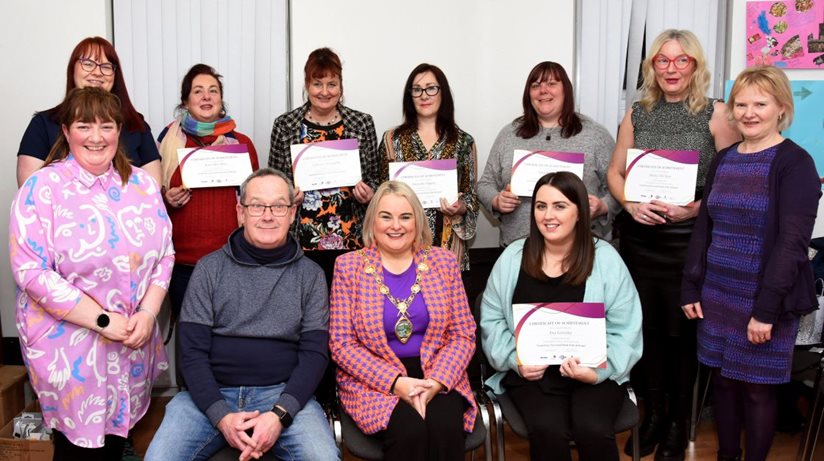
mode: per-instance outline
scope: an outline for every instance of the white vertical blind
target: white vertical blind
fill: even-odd
[[[253,139],[262,166],[266,164],[272,122],[276,116],[288,110],[288,0],[114,0],[113,5],[114,43],[120,57],[129,93],[136,107],[146,118],[156,136],[172,120],[175,108],[180,101],[180,86],[182,78],[193,64],[203,63],[213,66],[224,78],[224,101],[228,112],[236,121],[238,130]]]
[[[578,0],[577,16],[580,30],[577,34],[576,55],[579,64],[577,77],[576,100],[579,111],[601,123],[615,136],[623,114],[635,98],[634,84],[638,81],[638,73],[645,34],[647,48],[661,31],[669,28],[686,29],[695,33],[703,46],[713,78],[710,89],[710,96],[720,97],[725,63],[725,37],[719,32],[724,30],[726,12],[723,0],[693,0],[688,2],[677,0]],[[626,77],[627,89],[622,89]]]
[[[621,104],[623,76],[625,72],[629,29],[632,4],[630,0],[582,0],[583,7],[587,12],[579,16],[581,35],[578,45],[580,67],[575,95],[580,112],[602,123],[615,136],[618,122],[624,110]],[[601,14],[590,14],[593,9]]]

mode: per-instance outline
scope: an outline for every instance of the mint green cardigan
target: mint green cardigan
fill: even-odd
[[[599,383],[609,378],[619,384],[628,381],[631,368],[642,355],[642,335],[641,331],[642,315],[639,297],[628,270],[616,250],[606,242],[597,239],[594,265],[585,287],[584,302],[601,302],[605,303],[607,342],[607,367],[595,369]],[[515,348],[514,325],[511,303],[520,268],[525,238],[512,243],[505,249],[493,268],[483,295],[480,323],[483,349],[491,364],[498,372],[487,380],[486,384],[496,393],[503,393],[502,380],[508,370],[518,371]]]

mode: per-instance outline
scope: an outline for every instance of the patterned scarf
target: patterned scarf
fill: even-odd
[[[236,123],[228,116],[213,123],[205,123],[194,121],[187,112],[181,119],[177,119],[169,125],[166,135],[160,143],[159,150],[161,155],[162,187],[169,189],[171,178],[179,166],[177,151],[186,146],[186,134],[196,137],[207,136],[211,134],[218,137],[211,145],[235,144],[239,143],[234,137],[223,136],[233,131]],[[185,125],[190,120],[189,124],[193,127],[191,132]],[[199,135],[193,133],[202,129],[204,134]]]
[[[191,117],[189,113],[185,112],[181,125],[184,132],[197,137],[214,136],[222,135],[230,132],[234,130],[236,125],[233,119],[228,115],[213,122],[200,122]]]

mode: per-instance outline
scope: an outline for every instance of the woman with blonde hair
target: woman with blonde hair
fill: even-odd
[[[377,188],[364,216],[363,249],[340,256],[336,262],[330,302],[330,347],[332,358],[338,364],[337,381],[342,408],[365,434],[375,434],[383,440],[385,460],[463,460],[465,435],[473,430],[477,409],[465,370],[475,350],[475,323],[469,308],[457,259],[449,250],[431,245],[432,237],[423,208],[414,192],[403,182],[387,181]]]
[[[691,31],[670,29],[658,34],[642,64],[644,78],[640,100],[634,103],[623,118],[607,176],[610,191],[625,209],[616,219],[620,237],[620,251],[632,275],[640,295],[643,312],[644,355],[633,371],[633,384],[644,399],[646,411],[640,434],[641,455],[651,454],[660,441],[655,460],[683,460],[687,439],[686,430],[690,404],[690,396],[696,370],[694,325],[684,319],[680,307],[680,281],[689,239],[702,198],[708,167],[717,151],[741,138],[726,118],[727,107],[723,102],[706,97],[710,76],[700,42]],[[699,161],[694,201],[683,207],[658,200],[647,202],[627,202],[624,192],[628,148],[699,151]]]
[[[776,391],[777,385],[789,381],[799,316],[817,309],[813,275],[807,252],[821,194],[819,180],[813,160],[805,150],[780,134],[792,123],[793,101],[789,81],[781,69],[767,66],[746,69],[736,79],[730,94],[731,117],[743,136],[743,141],[720,151],[708,170],[704,204],[700,210],[690,244],[684,272],[682,303],[686,318],[698,320],[698,359],[712,370],[713,398],[719,444],[718,461],[741,460],[741,429],[746,431],[746,461],[766,460],[776,428],[778,406]]]

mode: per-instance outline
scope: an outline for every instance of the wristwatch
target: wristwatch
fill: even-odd
[[[107,327],[110,323],[110,318],[107,313],[103,312],[103,313],[99,314],[96,320],[97,331],[100,331]]]
[[[281,407],[276,405],[272,407],[271,411],[275,413],[279,418],[283,427],[283,428],[287,428],[291,425],[293,420],[291,415],[287,411]]]

